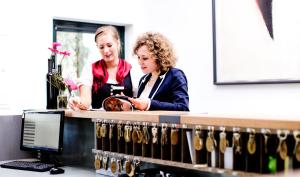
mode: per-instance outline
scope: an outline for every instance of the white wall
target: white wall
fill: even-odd
[[[0,41],[4,38],[12,45],[1,50],[0,65],[0,79],[8,73],[14,73],[7,86],[0,88],[0,96],[8,99],[10,95],[15,94],[17,98],[14,102],[20,110],[24,108],[44,108],[46,103],[45,88],[46,61],[50,54],[47,48],[51,45],[52,37],[52,17],[60,17],[101,22],[111,22],[127,24],[126,33],[126,57],[133,65],[135,61],[132,57],[131,47],[137,35],[145,31],[158,31],[170,38],[176,48],[179,59],[177,67],[183,69],[187,76],[189,84],[190,104],[191,111],[196,112],[243,114],[252,114],[281,116],[288,115],[300,115],[299,107],[300,93],[300,84],[243,85],[235,85],[219,86],[213,85],[212,29],[211,20],[211,0],[190,0],[186,1],[180,0],[112,0],[108,1],[100,0],[93,0],[80,1],[54,0],[45,2],[44,1],[11,1],[1,4],[0,11],[1,26],[0,31]],[[28,28],[33,26],[35,30]],[[17,9],[15,3],[19,4]],[[296,15],[300,16],[299,11]],[[294,2],[298,0],[289,0]]]
[[[111,0],[107,1],[101,0],[87,0],[83,1],[57,0],[40,1],[34,0],[23,1],[19,0],[13,0],[0,3],[0,20],[1,24],[0,31],[0,45],[1,49],[0,62],[0,77],[1,81],[0,94],[0,114],[10,114],[21,113],[22,109],[39,108],[45,108],[46,104],[46,83],[45,79],[47,70],[47,58],[50,57],[50,52],[47,48],[52,46],[52,24],[53,18],[62,18],[103,23],[129,25],[129,30],[125,33],[132,33],[132,29],[129,24],[143,24],[138,21],[143,19],[144,11],[141,7],[141,2],[137,0],[133,0],[129,2],[120,0]],[[129,55],[127,51],[125,55]],[[127,41],[130,41],[130,37]]]
[[[219,113],[257,115],[285,116],[286,115],[296,115],[300,118],[300,111],[299,107],[300,99],[300,84],[282,84],[260,85],[227,85],[219,86],[213,85],[213,67],[212,44],[212,25],[211,21],[212,17],[211,0],[196,0],[182,1],[166,0],[162,1],[158,0],[152,0],[150,4],[146,4],[148,11],[147,25],[145,28],[148,30],[155,30],[165,33],[173,42],[178,52],[179,60],[178,67],[183,69],[188,77],[190,98],[190,107],[192,111],[198,112]],[[297,17],[300,17],[299,11],[295,11],[300,7],[300,2],[296,0],[288,0],[287,4],[291,5],[292,14]],[[288,27],[280,29],[284,29],[289,33]],[[300,23],[300,18],[296,18],[299,19],[294,23]],[[277,4],[284,0],[278,0]],[[298,58],[300,61],[300,56],[298,51]],[[287,20],[290,20],[287,15]],[[300,39],[293,39],[296,41]],[[285,14],[291,14],[290,12]]]

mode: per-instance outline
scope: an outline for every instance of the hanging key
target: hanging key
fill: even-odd
[[[101,163],[102,159],[102,156],[101,156],[97,153],[95,156],[94,166],[96,170],[99,170],[101,167],[101,165],[102,161]]]
[[[108,168],[108,163],[107,165],[108,161],[108,157],[109,156],[105,155],[103,157],[103,167],[106,171]]]
[[[168,144],[167,129],[167,125],[166,124],[162,124],[161,133],[161,145],[164,146],[162,145],[167,145]]]
[[[102,123],[100,131],[101,133],[101,137],[104,138],[106,137],[107,132],[107,128],[106,123]]]
[[[110,167],[111,171],[113,174],[116,173],[117,169],[117,162],[115,158],[113,156],[110,161]]]
[[[148,144],[150,139],[150,135],[148,129],[148,125],[145,121],[145,123],[143,123],[143,142],[144,144]]]
[[[137,125],[134,125],[133,128],[132,135],[131,135],[133,143],[137,143],[138,138],[138,134]]]
[[[227,138],[226,140],[226,136],[225,127],[221,127],[221,131],[223,132],[220,132],[219,137],[220,138],[219,143],[219,148],[220,152],[224,154],[226,150],[228,143]]]
[[[262,133],[264,138],[264,150],[266,155],[268,152],[268,142],[269,138],[271,135],[271,130],[269,129],[262,129]]]
[[[125,142],[128,142],[126,143],[131,142],[131,136],[132,126],[129,125],[125,125],[124,129],[125,129],[124,136]]]
[[[125,171],[128,176],[132,170],[132,168],[131,163],[129,159],[126,159],[125,162]]]
[[[294,131],[293,133],[295,141],[295,147],[293,152],[295,156],[297,161],[300,162],[300,131]]]
[[[206,141],[206,148],[208,152],[212,152],[214,151],[217,144],[215,139],[214,136],[214,127],[210,126],[208,128],[208,135]]]
[[[153,144],[157,144],[158,139],[158,135],[156,134],[158,134],[158,130],[156,126],[154,125],[151,130],[152,136],[152,142]]]
[[[97,138],[101,138],[101,130],[100,132],[101,127],[99,122],[97,122],[96,125],[96,136]]]
[[[288,133],[289,132],[285,131],[278,130],[277,132],[277,136],[279,140],[279,142],[278,146],[277,151],[279,154],[282,160],[286,160],[285,159],[287,156],[288,151],[286,141],[285,141],[287,137]]]
[[[113,122],[109,124],[109,139],[111,140],[113,137],[113,132],[114,126],[115,126]]]
[[[194,142],[194,146],[195,150],[200,151],[202,148],[203,150],[203,144],[204,144],[203,142],[201,128],[200,126],[196,126],[195,129],[194,140],[193,138]]]
[[[120,123],[118,123],[117,127],[117,131],[118,141],[122,140],[120,139],[123,138],[124,135],[122,134],[124,134],[122,128],[122,124]]]
[[[256,137],[255,133],[255,129],[247,129],[247,130],[249,134],[248,142],[247,143],[247,147],[248,153],[252,155],[255,154],[256,150],[256,142],[255,135]]]
[[[178,135],[179,137],[178,132],[178,127],[177,129],[176,124],[173,124],[172,126],[171,133],[171,137],[170,135],[171,139],[171,144],[173,145],[177,145],[178,143],[178,138],[179,140]]]
[[[241,137],[240,133],[238,132],[234,132],[233,135],[233,149],[235,154],[239,154],[239,156],[242,152]]]

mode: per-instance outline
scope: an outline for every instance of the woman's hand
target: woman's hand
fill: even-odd
[[[150,103],[150,99],[138,98],[128,98],[129,101],[133,104],[136,109],[141,110],[147,110],[148,106]]]
[[[69,100],[68,105],[69,103],[70,108],[76,111],[81,110],[87,110],[89,106],[85,105],[87,104],[82,103],[82,101],[80,97],[76,96],[75,97],[71,97]]]

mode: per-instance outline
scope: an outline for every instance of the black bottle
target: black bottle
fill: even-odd
[[[52,82],[52,78],[53,72],[51,71],[55,70],[55,55],[51,55],[51,57],[52,58],[48,59],[48,72],[46,76],[46,80],[47,94],[47,102],[46,109],[57,109],[57,97],[59,93],[59,89],[53,86],[51,82]]]

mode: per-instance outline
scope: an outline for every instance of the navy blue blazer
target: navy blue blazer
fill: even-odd
[[[183,71],[179,69],[175,68],[171,68],[166,72],[160,74],[153,87],[149,95],[150,101],[151,99],[151,104],[149,110],[162,110],[183,111],[189,111],[189,101],[188,88],[187,79]],[[144,89],[147,83],[151,77],[151,73],[150,73],[143,76],[140,80],[139,84],[137,97],[139,97]]]

